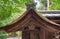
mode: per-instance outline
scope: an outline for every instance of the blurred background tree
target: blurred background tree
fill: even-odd
[[[60,0],[50,0],[50,10],[60,10]]]
[[[1,32],[0,30],[0,39],[6,39],[8,36],[7,32],[6,32],[2,30]]]
[[[0,0],[0,27],[4,26],[11,23],[11,22],[17,18],[18,18],[19,15],[23,13],[24,13],[24,12],[26,9],[25,3],[27,2],[28,3],[32,3],[32,0]]]

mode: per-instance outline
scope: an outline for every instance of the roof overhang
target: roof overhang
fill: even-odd
[[[48,19],[46,17],[42,16],[42,14],[38,14],[35,10],[32,9],[27,10],[21,17],[19,17],[19,19],[16,22],[10,25],[7,25],[8,26],[2,27],[0,28],[0,30],[4,30],[8,32],[14,32],[22,28],[26,25],[31,22],[35,23],[36,25],[39,25],[41,27],[51,32],[55,32],[60,30],[60,24],[58,24]],[[36,23],[37,23],[37,24]],[[33,25],[33,24],[32,24]]]

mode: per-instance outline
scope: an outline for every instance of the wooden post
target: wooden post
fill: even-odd
[[[36,33],[34,31],[30,31],[30,39],[35,39],[34,34]]]
[[[30,31],[22,31],[22,39],[30,39]]]

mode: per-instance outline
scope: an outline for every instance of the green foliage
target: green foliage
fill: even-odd
[[[33,0],[0,0],[0,27],[3,26],[4,26],[10,23],[17,18],[18,18],[18,15],[20,14],[24,12],[26,7],[25,4],[26,2],[29,3],[27,2],[32,3]],[[18,14],[18,13],[19,13],[19,14]]]
[[[50,0],[51,5],[50,6],[50,10],[60,10],[60,0]]]
[[[33,3],[35,1],[33,0],[0,0],[0,27],[4,26],[11,23],[11,22],[19,17],[18,15],[23,13],[24,12],[26,8],[25,3]]]
[[[4,31],[0,31],[0,39],[6,39],[8,36],[6,32]]]
[[[17,0],[0,0],[0,20],[3,20],[11,16],[12,13],[18,13],[21,12],[21,10],[19,10],[19,7],[20,7],[22,8],[25,7],[23,6],[22,2],[20,3],[20,1]],[[20,5],[21,3],[22,5]],[[23,6],[23,7],[22,6]]]

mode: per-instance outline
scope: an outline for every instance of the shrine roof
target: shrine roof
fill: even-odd
[[[23,15],[20,16],[16,21],[14,21],[11,25],[7,25],[7,26],[3,27],[0,28],[0,31],[2,29],[6,30],[7,32],[15,31],[17,27],[17,29],[20,29],[21,28],[22,24],[26,23],[24,21],[27,21],[27,20],[29,21],[28,19],[31,19],[31,20],[34,19],[34,20],[37,20],[37,22],[41,23],[42,22],[45,22],[41,24],[44,25],[45,27],[48,27],[48,28],[52,26],[55,26],[55,27],[60,27],[60,24],[57,24],[56,22],[54,22],[46,18],[45,16],[42,16],[42,13],[38,13],[34,10],[32,9],[27,10]],[[53,29],[55,31],[55,29]],[[60,29],[60,28],[57,28]],[[32,17],[34,17],[32,18]],[[48,26],[50,26],[48,27]],[[29,22],[28,23],[29,23]],[[48,24],[47,23],[48,23]],[[45,26],[46,25],[46,26]],[[51,29],[51,28],[50,28]],[[15,29],[15,30],[14,30]]]

